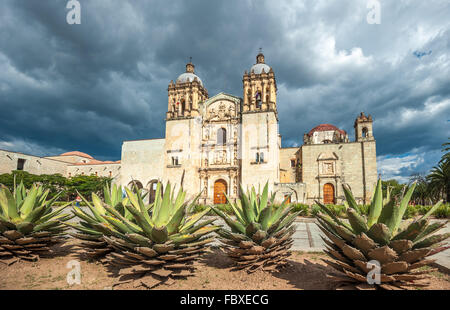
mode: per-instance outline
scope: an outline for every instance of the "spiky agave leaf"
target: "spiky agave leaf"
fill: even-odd
[[[104,199],[104,203],[96,193],[91,193],[91,199],[92,203],[87,200],[84,196],[77,192],[86,205],[87,210],[79,207],[73,207],[72,212],[78,219],[78,223],[65,223],[73,230],[69,234],[73,237],[81,241],[79,245],[87,257],[91,259],[97,259],[103,262],[106,255],[114,250],[104,239],[103,235],[111,236],[113,234],[111,230],[114,226],[114,219],[119,216],[124,217],[127,222],[131,223],[133,217],[124,206],[130,203],[128,198],[123,198],[122,193],[122,188],[112,183],[110,187],[107,183],[103,189]],[[136,199],[142,200],[141,192],[136,193]]]
[[[163,280],[169,277],[175,278],[192,275],[194,270],[193,263],[205,250],[208,243],[213,240],[207,236],[220,228],[212,225],[213,219],[198,223],[210,210],[209,209],[197,214],[189,214],[199,195],[190,202],[185,201],[186,193],[182,188],[175,194],[169,182],[165,187],[164,192],[158,182],[155,200],[151,213],[146,209],[143,203],[136,194],[131,191],[127,190],[127,196],[131,203],[125,206],[133,217],[134,223],[130,222],[123,216],[116,214],[115,218],[103,216],[111,225],[109,234],[104,234],[104,240],[115,250],[107,255],[108,262],[112,265],[120,267],[123,274],[129,272],[136,273],[138,269],[142,274],[146,274],[156,279]],[[110,208],[106,207],[108,213]]]
[[[286,203],[289,197],[285,198],[281,206],[275,207],[273,204],[275,197],[273,193],[269,199],[268,185],[267,181],[261,194],[257,193],[254,187],[253,187],[245,193],[241,185],[240,198],[234,202],[227,196],[228,205],[230,205],[235,218],[231,217],[214,207],[211,207],[215,213],[224,219],[230,230],[222,229],[217,232],[226,252],[236,263],[238,269],[243,269],[249,272],[253,272],[260,269],[268,270],[272,270],[284,264],[287,257],[290,255],[289,250],[293,242],[291,237],[295,230],[292,224],[299,212],[290,214],[292,208]]]
[[[44,190],[42,186],[34,184],[28,191],[22,182],[18,185],[14,182],[14,187],[13,194],[6,186],[0,186],[0,260],[8,264],[13,263],[19,259],[30,260],[36,260],[40,256],[51,253],[50,246],[61,241],[61,236],[65,233],[66,227],[62,224],[73,216],[61,213],[66,208],[68,204],[62,206],[58,208],[53,208],[53,203],[58,199],[59,193],[52,198],[47,200],[49,190]]]
[[[327,246],[325,251],[333,261],[325,260],[329,265],[347,276],[335,278],[346,283],[350,283],[358,288],[374,288],[368,284],[367,275],[370,270],[368,262],[372,260],[377,260],[381,267],[380,284],[374,284],[375,288],[390,289],[403,289],[419,284],[415,281],[426,277],[423,273],[417,272],[417,268],[428,265],[432,262],[427,257],[443,249],[439,244],[448,238],[450,234],[435,235],[435,233],[447,223],[437,223],[429,224],[428,218],[439,206],[441,202],[437,203],[427,214],[412,222],[401,221],[415,187],[414,183],[404,195],[398,207],[388,192],[388,196],[384,201],[381,192],[381,180],[378,180],[376,191],[370,206],[368,219],[349,208],[347,212],[348,216],[348,223],[343,220],[326,215],[317,215],[319,229],[323,231],[327,238],[324,238]],[[344,190],[349,206],[355,207],[355,200],[349,188],[344,185]],[[321,205],[322,210],[327,208]],[[327,215],[331,212],[323,212]],[[401,231],[398,227],[404,227]]]

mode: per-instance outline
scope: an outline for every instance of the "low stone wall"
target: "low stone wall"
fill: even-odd
[[[274,191],[276,191],[275,203],[282,203],[286,196],[291,194],[291,203],[307,203],[306,196],[306,184],[302,183],[274,183]]]

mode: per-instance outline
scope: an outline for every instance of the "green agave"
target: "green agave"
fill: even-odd
[[[240,192],[240,198],[234,203],[227,197],[228,203],[231,207],[234,213],[235,219],[213,207],[214,212],[224,219],[231,231],[222,229],[217,232],[220,236],[220,240],[227,255],[236,262],[238,269],[243,269],[249,272],[253,272],[260,269],[268,270],[272,270],[281,265],[285,264],[285,260],[290,254],[289,250],[293,242],[291,238],[296,229],[292,224],[301,211],[295,213],[291,213],[293,208],[286,204],[289,197],[285,199],[282,205],[278,207],[274,206],[275,193],[269,198],[267,182],[261,195],[256,194],[254,186],[246,195],[241,185]]]
[[[190,203],[185,202],[186,192],[180,189],[175,197],[169,182],[164,193],[158,183],[155,196],[155,200],[152,208],[148,209],[138,194],[126,189],[129,204],[124,204],[125,209],[133,216],[134,222],[121,215],[118,211],[111,207],[105,205],[106,214],[101,215],[110,225],[101,224],[104,240],[115,250],[107,255],[108,263],[123,268],[120,273],[135,273],[148,274],[157,279],[166,279],[170,277],[185,277],[193,274],[193,262],[204,252],[206,246],[214,239],[207,236],[219,228],[218,226],[208,226],[213,223],[214,219],[208,220],[198,223],[211,209],[207,209],[197,214],[189,214],[197,200],[199,195]]]
[[[86,256],[91,259],[97,259],[104,262],[104,257],[114,249],[103,239],[103,235],[109,235],[109,230],[104,229],[104,226],[111,228],[113,227],[103,216],[108,214],[114,217],[114,215],[109,213],[105,207],[108,206],[118,212],[129,221],[133,220],[133,216],[128,212],[124,206],[129,203],[128,198],[123,198],[122,191],[122,187],[112,183],[111,187],[107,185],[103,188],[104,198],[104,203],[96,193],[91,194],[92,202],[87,201],[79,192],[78,194],[86,204],[88,209],[86,211],[79,207],[73,207],[72,213],[79,219],[79,223],[66,223],[66,225],[71,227],[76,231],[68,233],[73,237],[82,241],[79,245],[83,250]],[[136,194],[143,200],[141,191]],[[145,209],[149,210],[152,205],[145,205]]]
[[[343,186],[344,192],[348,205],[347,214],[348,220],[339,219],[330,212],[327,207],[317,202],[324,214],[317,214],[318,225],[327,238],[321,237],[327,245],[325,251],[332,260],[324,260],[332,267],[346,276],[334,278],[344,285],[350,284],[359,289],[405,289],[412,286],[421,286],[425,284],[414,282],[424,278],[429,271],[416,271],[420,267],[427,266],[434,261],[426,258],[446,249],[439,243],[450,237],[449,233],[438,235],[434,234],[447,223],[430,223],[428,218],[443,202],[438,203],[430,209],[428,213],[416,220],[412,221],[402,219],[415,188],[415,183],[411,185],[398,206],[388,192],[388,196],[383,200],[381,180],[378,180],[367,218],[358,211],[356,202],[348,186]],[[378,261],[381,267],[380,284],[369,285],[366,276],[373,267],[368,268],[367,263],[373,260]]]
[[[25,187],[22,182],[17,186],[14,185],[14,191],[12,194],[6,186],[0,186],[0,258],[8,264],[12,264],[19,259],[30,260],[36,260],[42,255],[51,253],[49,246],[61,241],[60,236],[65,233],[66,228],[62,223],[71,218],[71,214],[61,214],[64,209],[68,204],[57,208],[52,208],[53,203],[59,198],[60,194],[55,195],[52,199],[46,200],[49,194],[49,190],[44,190],[43,186],[33,185],[28,191]]]

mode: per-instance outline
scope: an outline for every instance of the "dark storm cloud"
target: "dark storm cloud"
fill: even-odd
[[[67,25],[66,20],[66,0],[31,1],[27,0],[5,0],[0,6],[0,147],[44,155],[76,149],[89,153],[101,159],[119,159],[122,140],[163,137],[168,83],[182,73],[189,56],[193,57],[197,74],[201,77],[211,96],[221,91],[241,96],[243,72],[254,63],[258,48],[262,46],[268,64],[273,67],[277,78],[280,127],[284,146],[301,145],[303,134],[319,123],[332,123],[346,130],[353,137],[353,121],[359,112],[364,111],[373,115],[380,170],[384,176],[403,178],[416,170],[427,170],[439,159],[441,145],[450,134],[448,119],[450,114],[450,41],[449,4],[445,1],[433,1],[421,4],[399,1],[382,3],[381,25],[371,25],[366,22],[367,9],[364,1],[151,1],[81,1],[82,9],[81,25]]]

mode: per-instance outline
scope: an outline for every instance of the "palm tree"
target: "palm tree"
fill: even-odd
[[[450,160],[450,142],[448,142],[441,145],[445,148],[441,151],[446,152],[442,157],[440,162],[445,162],[445,161],[449,162]],[[450,138],[448,138],[449,139],[450,141]]]
[[[427,177],[427,180],[429,181],[430,189],[439,197],[437,198],[444,197],[448,203],[450,200],[450,160],[445,161],[441,161],[437,166],[433,167],[430,173]]]

